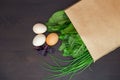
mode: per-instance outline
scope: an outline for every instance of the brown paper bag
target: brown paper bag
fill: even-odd
[[[94,60],[95,61],[107,54],[113,50],[120,46],[120,0],[83,0],[79,2],[67,9],[65,11],[68,16],[76,29],[80,35]]]

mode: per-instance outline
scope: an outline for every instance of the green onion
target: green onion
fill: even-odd
[[[66,57],[71,57],[71,59],[66,60],[62,60],[55,57],[51,56],[52,59],[56,65],[53,65],[47,64],[48,68],[48,70],[55,73],[56,74],[54,74],[47,78],[49,80],[53,80],[57,78],[62,77],[69,75],[71,75],[69,79],[69,80],[72,79],[72,78],[77,72],[85,70],[85,69],[91,65],[94,61],[85,45],[80,36],[77,32],[67,16],[64,11],[59,11],[55,13],[54,13],[51,18],[50,18],[46,24],[48,28],[48,31],[51,32],[57,32],[59,35],[59,39],[61,40],[61,44],[58,50],[60,50],[63,56]],[[64,63],[68,62],[67,63],[66,65],[60,64],[59,64],[60,62]]]

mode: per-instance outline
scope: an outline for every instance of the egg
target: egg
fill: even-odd
[[[32,43],[33,43],[34,46],[41,46],[45,43],[46,39],[46,36],[43,34],[39,34],[35,36]]]
[[[47,36],[46,41],[46,43],[50,46],[51,46],[55,45],[58,41],[58,35],[55,33],[51,33]]]
[[[47,27],[43,24],[42,23],[38,23],[34,25],[33,28],[33,32],[37,34],[45,33],[47,31]]]

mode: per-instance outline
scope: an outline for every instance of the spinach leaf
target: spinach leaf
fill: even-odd
[[[81,38],[74,27],[73,24],[72,24],[67,16],[64,11],[59,11],[55,13],[50,17],[50,18],[46,24],[48,28],[48,31],[51,32],[55,32],[59,33],[59,38],[62,42],[59,48],[60,52],[61,50],[63,54],[63,56],[70,56],[74,58],[76,58],[80,56],[80,54],[84,53],[84,50],[86,50],[86,48]]]

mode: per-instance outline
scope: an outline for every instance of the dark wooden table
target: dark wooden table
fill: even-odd
[[[35,34],[32,32],[32,28],[35,23],[40,22],[46,22],[51,15],[56,11],[64,9],[68,7],[78,1],[79,0],[0,0],[0,80],[41,80],[48,75],[52,73],[46,71],[41,68],[41,66],[44,62],[44,58],[49,61],[49,57],[43,57],[39,55],[37,55],[35,50],[33,48],[32,44],[32,40]],[[77,74],[72,80],[120,80],[120,50],[119,48],[112,52],[108,55],[102,58],[95,63],[93,64],[87,69],[81,73]],[[68,80],[64,78],[60,78],[62,79],[55,79],[58,80]]]

